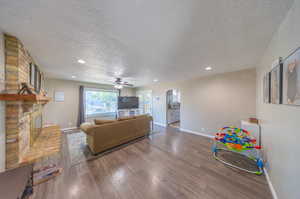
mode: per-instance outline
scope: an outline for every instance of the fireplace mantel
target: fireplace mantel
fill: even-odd
[[[5,101],[26,101],[39,104],[44,104],[48,103],[51,99],[50,97],[42,96],[44,95],[28,94],[0,94],[0,100]]]

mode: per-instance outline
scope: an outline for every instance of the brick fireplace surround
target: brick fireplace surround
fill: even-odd
[[[38,113],[42,113],[43,105],[31,102],[17,101],[6,101],[6,116],[5,120],[6,132],[6,169],[10,169],[15,168],[21,166],[20,160],[25,153],[29,150],[30,146],[30,140],[32,140],[31,133],[31,128],[33,117]],[[25,82],[29,83],[29,67],[30,63],[34,63],[33,59],[20,41],[15,37],[6,34],[4,35],[5,47],[5,92],[12,94],[17,94],[21,87],[21,83]]]

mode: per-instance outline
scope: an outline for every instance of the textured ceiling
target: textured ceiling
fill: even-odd
[[[152,0],[148,1],[144,0],[45,0],[41,1],[31,0],[18,1],[14,0],[0,0],[0,28],[6,32],[17,36],[26,46],[40,66],[49,77],[68,79],[73,75],[77,76],[77,80],[91,82],[108,83],[116,76],[120,76],[137,85],[143,85],[153,83],[153,79],[159,79],[160,82],[167,81],[181,80],[198,76],[253,67],[258,62],[277,28],[294,0]],[[213,71],[208,72],[203,69],[207,66],[213,66]],[[77,63],[78,58],[87,61],[84,65]]]

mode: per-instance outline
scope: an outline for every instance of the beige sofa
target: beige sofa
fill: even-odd
[[[137,138],[147,135],[151,130],[150,126],[151,126],[152,117],[147,115],[142,115],[138,116],[120,118],[117,120],[95,120],[95,124],[87,123],[83,123],[80,127],[82,131],[86,133],[87,137],[87,142],[89,147],[93,154],[96,154],[117,146],[128,142]]]

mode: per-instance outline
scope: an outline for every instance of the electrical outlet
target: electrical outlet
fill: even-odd
[[[205,128],[201,128],[201,132],[205,132]]]
[[[71,127],[72,126],[72,122],[69,122],[69,126]]]

